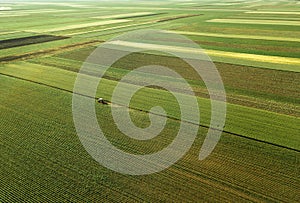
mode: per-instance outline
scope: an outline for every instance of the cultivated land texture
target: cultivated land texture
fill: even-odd
[[[111,2],[107,1],[45,2],[0,2],[0,189],[0,202],[119,202],[123,201],[188,202],[300,202],[300,72],[300,2],[292,0],[272,1],[267,0],[237,1],[179,1],[167,0],[163,1],[129,1]],[[72,114],[72,92],[77,73],[89,54],[100,44],[125,32],[147,28],[167,30],[165,32],[182,34],[199,44],[213,60],[223,80],[227,95],[228,105],[226,125],[220,141],[211,155],[203,161],[198,160],[199,151],[206,135],[210,121],[210,104],[208,92],[202,80],[189,65],[177,58],[160,53],[135,53],[121,59],[105,72],[104,78],[99,85],[96,96],[110,101],[113,89],[121,78],[135,68],[152,64],[166,66],[174,70],[185,78],[193,89],[200,105],[201,125],[195,142],[189,152],[173,166],[157,174],[142,176],[123,175],[107,169],[91,158],[81,144],[75,130]],[[161,105],[168,114],[166,126],[160,135],[148,141],[133,140],[121,133],[114,122],[111,113],[111,108],[126,108],[115,105],[100,105],[94,102],[99,124],[107,137],[113,144],[124,151],[136,154],[147,154],[159,151],[172,142],[180,126],[180,113],[178,104],[172,95],[165,90],[154,86],[141,89],[132,99],[130,105],[130,115],[136,125],[144,128],[150,125],[148,113],[152,106]],[[148,47],[174,50],[187,53],[195,51],[176,46],[160,46],[152,42],[132,43],[120,40],[117,44],[126,49],[133,47]],[[146,77],[142,74],[132,81],[128,81],[128,86],[137,85]],[[92,68],[86,77],[94,77],[96,73]]]

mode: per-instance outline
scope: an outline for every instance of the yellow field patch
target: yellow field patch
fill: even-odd
[[[208,33],[195,32],[181,31],[166,31],[169,33],[173,33],[187,35],[204,36],[213,37],[230,38],[247,39],[255,39],[264,40],[281,41],[285,41],[300,42],[300,38],[296,38],[278,37],[266,36],[248,35],[244,35],[226,34]]]
[[[121,19],[119,20],[113,20],[103,21],[88,23],[72,25],[60,27],[55,28],[51,29],[43,30],[29,30],[32,32],[39,31],[43,31],[52,32],[65,30],[74,29],[89,27],[96,26],[112,24],[128,22],[132,20]]]
[[[295,65],[300,65],[300,59],[298,58],[283,57],[275,56],[269,56],[263,55],[251,54],[232,52],[213,50],[204,50],[204,52],[210,56],[224,57],[229,58],[240,59],[252,61],[263,62],[277,64],[283,64],[288,65],[286,64]],[[151,50],[166,51],[172,51],[185,53],[189,53],[192,55],[196,53],[200,53],[199,54],[203,53],[203,50],[194,48],[164,45],[153,44],[143,43],[134,42],[122,41],[113,41],[108,43],[111,43],[109,44],[128,47],[139,48],[143,48]]]
[[[221,57],[225,57],[239,59],[243,59],[253,61],[264,62],[278,64],[279,64],[300,65],[300,59],[298,58],[283,57],[275,56],[260,55],[254,54],[239,53],[233,52],[229,52],[214,50],[205,50],[205,51],[208,55]]]
[[[150,15],[155,13],[152,12],[138,12],[134,13],[128,13],[122,14],[110,15],[102,16],[90,17],[93,18],[102,19],[117,18],[132,17],[144,15]]]
[[[226,23],[243,24],[260,24],[277,25],[287,25],[296,26],[300,26],[300,22],[296,21],[289,21],[271,20],[259,20],[241,19],[213,19],[211,20],[207,20],[206,22],[222,23]]]

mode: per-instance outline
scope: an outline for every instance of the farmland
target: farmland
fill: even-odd
[[[150,1],[51,1],[32,1],[0,2],[0,162],[0,202],[214,202],[299,202],[300,178],[300,53],[300,2],[291,0],[211,1],[182,0]],[[98,124],[109,141],[119,149],[131,154],[142,155],[156,153],[171,144],[180,128],[181,117],[180,106],[172,94],[165,89],[155,86],[142,87],[132,98],[128,109],[120,104],[99,105],[95,99],[101,97],[111,103],[114,90],[122,78],[136,68],[153,64],[170,68],[185,78],[195,94],[200,113],[200,122],[197,136],[190,150],[172,166],[158,173],[140,176],[122,174],[109,169],[97,162],[84,148],[77,134],[72,111],[73,88],[77,75],[82,75],[88,81],[92,81],[100,74],[104,74],[94,95],[80,95],[91,101],[95,101],[95,110]],[[181,46],[181,42],[168,42],[166,38],[152,41],[143,39],[108,41],[124,33],[142,29],[160,29],[165,34],[181,34],[194,41],[212,59],[222,79],[226,91],[227,103],[226,123],[220,140],[213,152],[204,160],[199,161],[199,152],[209,128],[211,119],[211,105],[209,92],[203,79],[182,59],[162,53],[166,51],[178,52],[190,59],[203,51],[194,47]],[[111,112],[128,110],[132,121],[137,127],[146,128],[150,125],[149,113],[152,106],[162,106],[167,113],[166,124],[159,135],[149,140],[133,139],[120,132]],[[79,71],[93,50],[105,43],[111,47],[103,49],[108,53],[127,52],[140,47],[155,51],[131,53],[117,61],[106,70],[103,66],[93,66],[86,72]],[[142,72],[124,84],[122,91],[124,95],[130,94],[130,90],[141,84],[150,76]],[[184,92],[176,78],[167,77],[163,79]],[[195,109],[189,108],[191,115]]]

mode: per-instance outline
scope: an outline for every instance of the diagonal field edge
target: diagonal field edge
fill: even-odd
[[[92,99],[96,99],[98,98],[94,97],[88,95],[82,94],[69,90],[55,86],[46,84],[45,83],[37,82],[32,80],[26,79],[17,76],[9,75],[11,74],[0,73],[0,75],[6,76],[12,78],[17,79],[47,87],[66,92],[73,94],[75,94]],[[300,150],[298,149],[293,148],[278,144],[254,138],[248,137],[247,136],[231,132],[226,130],[222,130],[222,132],[232,135],[250,140],[255,141],[262,143],[271,145],[277,147],[283,148],[284,149],[291,150],[296,152],[300,152]],[[127,107],[126,105],[123,105],[115,103],[115,104],[134,110],[142,112],[159,116],[165,117],[172,120],[188,123],[194,125],[195,125],[209,129],[211,127],[201,124],[199,124],[189,121],[180,120],[180,119],[169,116],[165,116],[140,109],[131,107]],[[217,129],[211,128],[214,130],[219,130]],[[111,103],[110,100],[109,103]]]

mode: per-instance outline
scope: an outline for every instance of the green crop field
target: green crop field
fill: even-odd
[[[300,201],[300,0],[227,0],[223,1],[207,0],[131,0],[127,1],[83,0],[74,1],[66,0],[0,1],[0,198],[0,202],[296,202]],[[186,153],[173,164],[161,171],[141,175],[118,172],[123,165],[118,165],[118,171],[108,167],[93,156],[79,136],[83,129],[79,130],[74,115],[75,101],[77,97],[92,104],[97,124],[109,142],[121,152],[141,158],[138,166],[132,159],[123,158],[92,147],[106,142],[99,138],[87,137],[92,149],[113,161],[120,159],[120,163],[137,168],[152,164],[153,168],[163,166],[165,159],[153,163],[146,158],[172,146],[176,139],[181,146],[187,146],[189,135],[177,136],[183,122],[198,128],[193,143]],[[226,121],[219,140],[211,154],[203,160],[198,159],[200,150],[207,142],[210,130],[220,132],[220,126],[210,127],[213,116],[212,94],[207,83],[214,85],[218,82],[198,74],[187,61],[194,62],[203,51],[208,57],[199,61],[206,65],[211,58],[223,82],[226,94]],[[165,125],[157,135],[147,132],[151,139],[134,138],[122,131],[114,115],[122,116],[122,112],[127,112],[132,123],[139,129],[146,130],[152,127],[151,119],[165,118]],[[188,94],[183,82],[176,76],[166,76],[139,70],[131,77],[126,77],[137,69],[150,65],[169,68],[184,78],[194,95]],[[94,92],[85,90],[86,94],[75,91],[77,78],[81,77],[86,87],[93,84],[100,74],[102,78]],[[96,128],[88,122],[93,116],[81,106],[78,111],[87,133],[96,132]],[[114,91],[121,84],[119,97],[130,95],[133,88],[141,88],[131,97],[129,106],[114,101]],[[148,29],[161,30],[159,35],[133,36],[131,41],[119,35]],[[193,98],[199,107],[194,107],[188,102],[182,104],[176,99],[176,95],[186,99]],[[103,63],[92,63],[87,59],[103,45],[105,46],[95,60]],[[118,56],[118,52],[127,54],[108,67],[106,61]],[[182,37],[172,41],[174,35],[182,35],[196,43],[189,46]],[[188,120],[184,120],[182,109],[186,109],[187,115],[198,115]],[[181,154],[181,148],[172,148],[170,156]],[[161,106],[166,114],[152,110],[155,106]],[[101,96],[109,104],[105,105],[96,102]],[[148,80],[154,80],[158,85],[145,85]],[[169,84],[173,92],[158,84]],[[122,125],[129,126],[126,120]],[[139,52],[133,50],[147,49]]]

